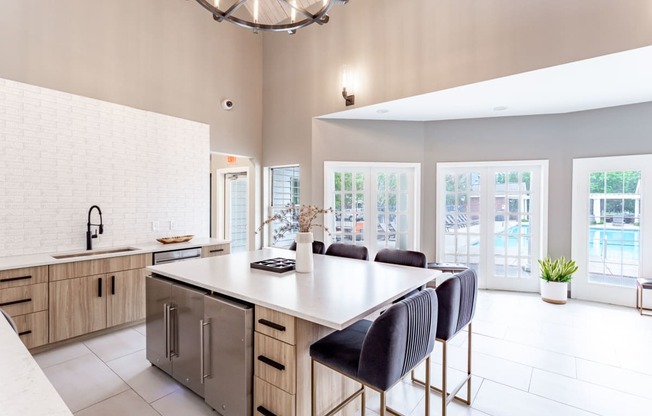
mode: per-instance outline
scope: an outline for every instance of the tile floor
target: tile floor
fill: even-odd
[[[473,353],[472,406],[468,407],[454,402],[449,407],[449,415],[536,416],[599,415],[652,415],[652,356],[649,352],[652,344],[652,318],[640,317],[634,309],[572,300],[565,306],[550,305],[541,301],[538,295],[490,291],[480,291],[473,329]],[[179,385],[158,369],[149,365],[145,358],[145,326],[141,325],[39,354],[34,357],[72,411],[79,416],[123,415],[145,416],[154,415],[173,416],[216,415],[200,398]],[[408,377],[388,394],[389,405],[409,416],[424,414],[423,389],[412,384]],[[464,374],[466,334],[461,334],[450,343],[449,352],[451,386]],[[433,382],[440,383],[441,349],[437,349],[432,358]],[[378,415],[378,395],[369,393],[367,415]],[[432,415],[440,414],[440,396],[434,393],[431,397]]]

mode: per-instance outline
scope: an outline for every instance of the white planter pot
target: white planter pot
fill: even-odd
[[[541,295],[543,300],[549,303],[558,304],[565,304],[567,300],[568,282],[550,282],[540,279],[540,287]]]
[[[301,232],[296,235],[295,241],[297,246],[296,249],[296,256],[295,271],[299,273],[313,273],[313,254],[312,250],[313,234],[312,232]]]

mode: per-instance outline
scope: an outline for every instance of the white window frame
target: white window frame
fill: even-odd
[[[299,168],[299,194],[300,196],[301,184],[300,176],[301,174],[301,166],[297,164],[292,164],[290,165],[285,165],[273,166],[265,168],[264,179],[266,186],[265,198],[266,214],[265,219],[274,214],[274,209],[282,208],[274,205],[273,196],[273,172],[275,169],[294,168]],[[269,225],[263,228],[264,238],[263,240],[267,246],[285,248],[287,245],[275,245],[273,238],[272,227]],[[301,201],[299,198],[299,202],[294,206],[300,206]]]

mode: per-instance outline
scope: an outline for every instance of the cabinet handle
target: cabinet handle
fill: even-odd
[[[222,252],[225,250],[222,248],[218,249],[209,250],[209,253],[217,253]]]
[[[200,384],[204,384],[204,378],[210,378],[210,374],[205,374],[205,360],[204,341],[205,337],[204,336],[204,328],[210,325],[210,321],[206,322],[202,319],[200,322]],[[209,352],[210,350],[210,335],[209,337]]]
[[[170,341],[169,334],[170,330],[169,323],[169,306],[166,302],[163,306],[163,315],[165,335],[165,359],[169,359],[170,352],[169,343],[170,345],[169,339]]]
[[[282,325],[275,323],[265,319],[259,319],[258,322],[262,325],[269,327],[282,332],[286,331],[286,327]]]
[[[103,278],[100,277],[98,280],[98,297],[100,297],[100,299],[103,295],[102,290],[103,282]]]
[[[276,416],[276,414],[275,414],[264,407],[262,406],[258,406],[256,410],[257,410],[257,412],[265,416]]]
[[[23,280],[27,280],[32,278],[31,274],[27,276],[13,277],[10,278],[0,279],[0,283],[16,281]]]
[[[16,304],[25,303],[31,302],[33,300],[30,298],[26,298],[28,299],[25,299],[0,303],[0,307],[2,307]]]
[[[111,277],[111,283],[112,287],[111,292],[112,295],[115,295],[115,284],[116,280],[114,275],[112,276]]]
[[[31,329],[26,331],[20,332],[18,334],[19,336],[28,335],[32,333]]]
[[[177,341],[178,337],[176,320],[173,320],[172,313],[178,309],[174,306],[169,304],[168,309],[168,320],[169,332],[168,330],[169,338],[169,354],[170,358],[178,356],[177,349]]]
[[[275,368],[280,371],[284,371],[286,367],[282,364],[269,358],[262,355],[260,355],[256,358],[260,361],[266,364]]]

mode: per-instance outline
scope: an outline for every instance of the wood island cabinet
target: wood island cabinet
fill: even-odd
[[[49,325],[50,329],[49,342],[56,342],[106,328],[145,318],[145,267],[151,263],[151,256],[144,254],[83,261],[49,266],[49,290],[50,302]]]
[[[202,247],[201,252],[202,258],[207,257],[211,257],[223,255],[230,254],[230,243],[224,243],[226,244],[221,244],[209,246]]]

